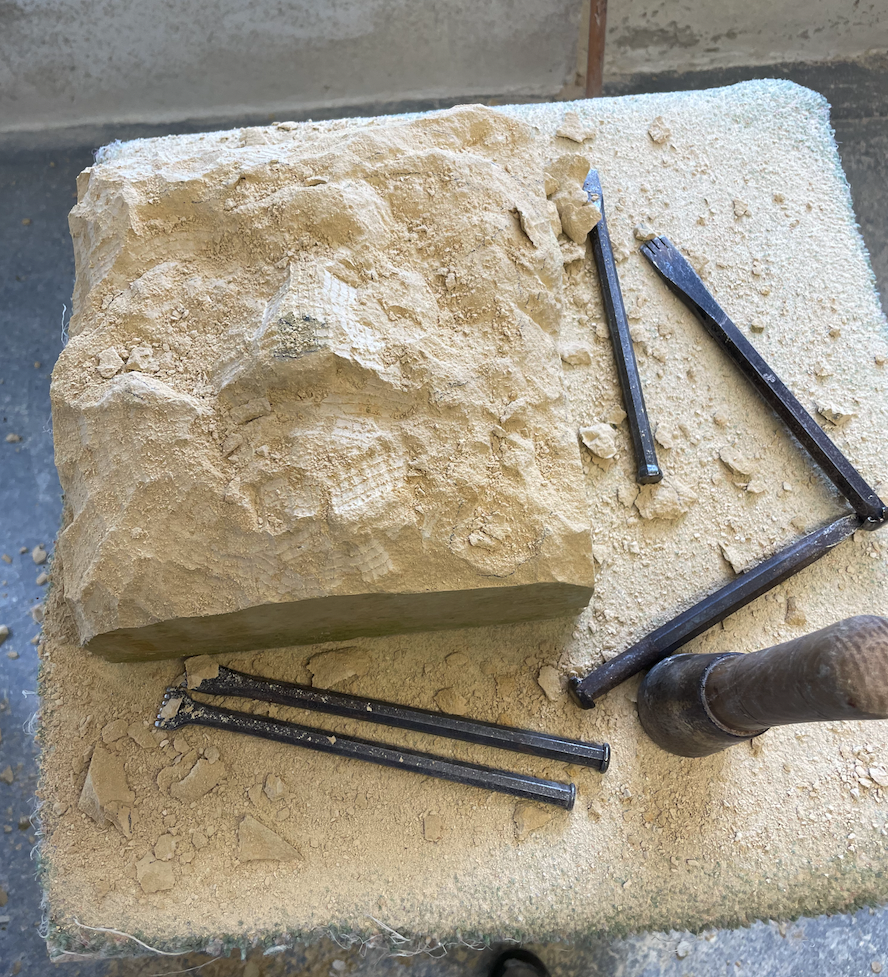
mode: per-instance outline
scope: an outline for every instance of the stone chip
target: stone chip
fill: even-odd
[[[641,486],[635,505],[642,517],[647,520],[675,520],[687,513],[697,500],[697,494],[679,478],[664,478],[660,483]]]
[[[370,666],[370,661],[368,656],[356,648],[345,648],[321,653],[312,657],[309,661],[307,666],[312,675],[312,686],[319,688],[332,688],[345,682],[354,677],[360,677],[366,674]]]
[[[223,763],[211,763],[207,760],[202,758],[197,760],[194,766],[185,778],[171,785],[170,790],[171,796],[184,803],[190,803],[198,800],[219,784],[225,776],[225,768]]]
[[[303,860],[300,852],[273,831],[262,824],[250,815],[246,815],[238,826],[238,845],[237,856],[240,861],[288,861]]]
[[[157,892],[172,889],[175,885],[176,880],[174,867],[170,862],[158,861],[149,853],[136,863],[136,871],[137,879],[143,891],[147,894],[153,894]]]
[[[83,786],[77,807],[102,827],[109,821],[127,837],[131,836],[131,815],[135,794],[129,788],[122,758],[108,751],[97,744],[93,751],[86,779]]]
[[[540,829],[553,820],[557,812],[548,806],[528,801],[519,801],[515,806],[513,813],[513,819],[517,841],[523,841],[532,833]]]

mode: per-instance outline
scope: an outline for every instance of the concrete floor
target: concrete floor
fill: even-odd
[[[111,139],[159,133],[161,128],[132,127],[126,130],[65,132],[0,142],[0,550],[11,562],[0,562],[0,623],[12,631],[0,652],[0,967],[0,975],[46,973],[47,959],[40,933],[41,908],[31,851],[37,836],[28,818],[33,814],[37,748],[28,726],[36,706],[37,654],[33,641],[39,630],[30,612],[45,590],[35,582],[40,570],[29,553],[39,543],[51,550],[60,517],[61,495],[53,463],[48,391],[51,368],[62,346],[74,274],[66,217],[73,203],[75,174],[91,162],[92,148]],[[844,916],[803,919],[795,923],[756,922],[747,929],[701,933],[655,933],[598,942],[580,950],[550,946],[538,950],[555,975],[679,976],[753,973],[762,977],[823,973],[836,977],[877,973],[888,966],[888,909],[878,908]],[[861,226],[881,291],[888,289],[888,58],[859,63],[816,67],[786,65],[761,69],[642,77],[611,86],[610,94],[716,86],[754,77],[788,77],[824,93],[833,104],[833,123]],[[305,973],[335,977],[351,973],[387,975],[410,973],[442,977],[485,974],[494,954],[454,946],[445,957],[393,958],[373,949],[343,949],[331,940],[309,950],[285,956],[209,962],[207,957],[147,958],[117,962],[68,964],[62,973],[78,977],[182,973],[191,967],[207,977],[239,974],[257,977]],[[267,120],[232,120],[233,124],[254,124]],[[4,440],[12,433],[21,441]]]

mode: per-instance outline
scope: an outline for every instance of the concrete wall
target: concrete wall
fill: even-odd
[[[281,118],[306,112],[379,111],[407,102],[454,101],[493,97],[514,100],[581,96],[575,73],[584,71],[588,0],[207,0],[0,0],[0,132],[113,123],[170,123],[188,119],[227,119],[260,114]],[[635,74],[793,61],[851,59],[874,49],[888,49],[888,0],[609,0],[605,78],[612,80]]]
[[[166,122],[190,118],[229,117],[260,112],[286,117],[287,111],[372,106],[409,100],[502,96],[514,100],[555,96],[573,77],[582,0],[183,0],[0,0],[0,131],[114,122]]]
[[[888,0],[680,0],[609,0],[604,77],[613,80],[632,74],[805,61],[850,60],[875,50],[888,50]]]

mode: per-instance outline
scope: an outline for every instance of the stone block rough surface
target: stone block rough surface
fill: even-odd
[[[65,593],[82,644],[112,660],[149,659],[408,631],[509,622],[577,613],[592,594],[590,526],[577,437],[569,426],[557,345],[563,285],[562,256],[546,188],[541,142],[525,122],[483,107],[465,107],[432,116],[349,124],[302,125],[137,141],[105,150],[80,179],[78,202],[70,217],[78,268],[69,341],[55,368],[52,387],[56,457],[68,509],[59,544]]]

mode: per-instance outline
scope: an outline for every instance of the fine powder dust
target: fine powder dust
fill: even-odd
[[[126,940],[79,929],[75,922],[125,931],[164,949],[278,943],[322,933],[406,934],[418,940],[506,936],[522,940],[573,939],[636,928],[694,927],[841,909],[884,897],[888,736],[884,723],[835,723],[782,728],[714,757],[691,761],[663,754],[643,737],[635,715],[636,678],[584,713],[569,700],[563,676],[598,665],[751,564],[845,510],[775,419],[636,251],[650,229],[667,235],[688,255],[718,299],[790,387],[872,482],[888,482],[883,434],[888,424],[885,333],[821,98],[787,83],[763,82],[718,91],[502,109],[533,126],[546,169],[579,154],[598,167],[635,346],[665,477],[661,485],[639,490],[594,269],[588,251],[562,233],[562,295],[557,334],[570,420],[581,456],[597,576],[592,602],[581,618],[219,656],[219,663],[256,674],[308,683],[611,744],[614,756],[607,774],[266,705],[254,707],[265,714],[577,784],[579,800],[571,813],[439,781],[195,727],[163,737],[150,727],[165,688],[184,672],[182,661],[112,665],[80,649],[65,598],[64,552],[55,561],[42,647],[43,861],[52,952],[133,952]],[[753,651],[859,613],[888,613],[887,547],[877,534],[862,533],[689,645],[687,651]],[[163,152],[175,157],[180,140],[277,139],[304,131],[330,133],[370,124],[352,121],[163,140]]]

